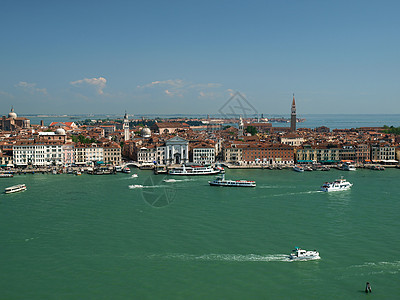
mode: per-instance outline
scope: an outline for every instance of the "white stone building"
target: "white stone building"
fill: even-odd
[[[187,140],[182,138],[178,136],[175,136],[165,142],[166,148],[166,163],[169,164],[177,164],[188,163],[189,161],[189,151],[188,147],[189,143]]]

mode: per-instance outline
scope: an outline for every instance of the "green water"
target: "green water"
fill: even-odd
[[[0,189],[19,183],[26,183],[28,190],[19,194],[0,195],[0,299],[330,299],[361,299],[367,296],[364,292],[365,281],[371,282],[374,299],[399,299],[400,243],[400,211],[399,186],[400,170],[394,169],[382,172],[369,170],[296,173],[290,170],[228,170],[225,178],[257,180],[257,188],[236,188],[210,187],[207,182],[211,177],[174,178],[181,181],[165,183],[161,180],[172,177],[155,176],[149,171],[135,171],[140,177],[134,178],[127,174],[97,176],[47,175],[18,175],[13,178],[0,178]],[[289,262],[285,257],[295,246],[319,250],[322,260],[303,262]],[[341,174],[355,185],[348,191],[328,193],[317,192],[322,182],[336,180]],[[143,185],[143,188],[129,188],[130,185]]]

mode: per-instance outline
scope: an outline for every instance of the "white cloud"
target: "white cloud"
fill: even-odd
[[[195,92],[202,97],[211,96],[213,93],[206,91],[209,89],[213,89],[218,88],[222,86],[222,84],[216,83],[197,83],[187,82],[181,79],[167,79],[169,80],[158,81],[154,81],[150,83],[142,85],[138,85],[137,88],[142,89],[158,89],[160,93],[162,91],[166,95],[173,97],[173,96],[182,97],[186,94]]]
[[[96,91],[99,95],[103,95],[104,94],[103,90],[106,86],[107,80],[103,77],[99,77],[97,78],[83,78],[85,79],[70,82],[71,85],[78,87],[82,87],[87,86],[94,87]]]
[[[31,94],[37,93],[41,93],[45,95],[47,95],[47,89],[45,88],[38,88],[36,87],[36,83],[31,83],[20,81],[19,83],[15,85],[15,87],[20,88],[27,92]]]

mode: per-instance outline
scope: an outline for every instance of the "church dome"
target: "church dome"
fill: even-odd
[[[15,113],[13,108],[12,108],[10,113],[8,114],[8,118],[13,118],[13,119],[17,118],[17,114]]]
[[[65,135],[66,134],[64,129],[60,128],[58,128],[57,130],[56,128],[55,134],[60,135]]]
[[[147,126],[145,127],[141,130],[141,135],[142,137],[146,137],[146,138],[151,136],[151,131]]]

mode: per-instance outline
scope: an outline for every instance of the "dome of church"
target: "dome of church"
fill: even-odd
[[[147,126],[145,127],[141,130],[141,136],[144,137],[150,137],[151,135],[151,131]]]
[[[60,128],[58,128],[57,130],[56,128],[55,134],[60,135],[65,135],[66,134],[64,129]]]
[[[15,113],[13,108],[12,108],[10,113],[8,114],[8,118],[13,118],[13,119],[17,118],[17,114]]]

